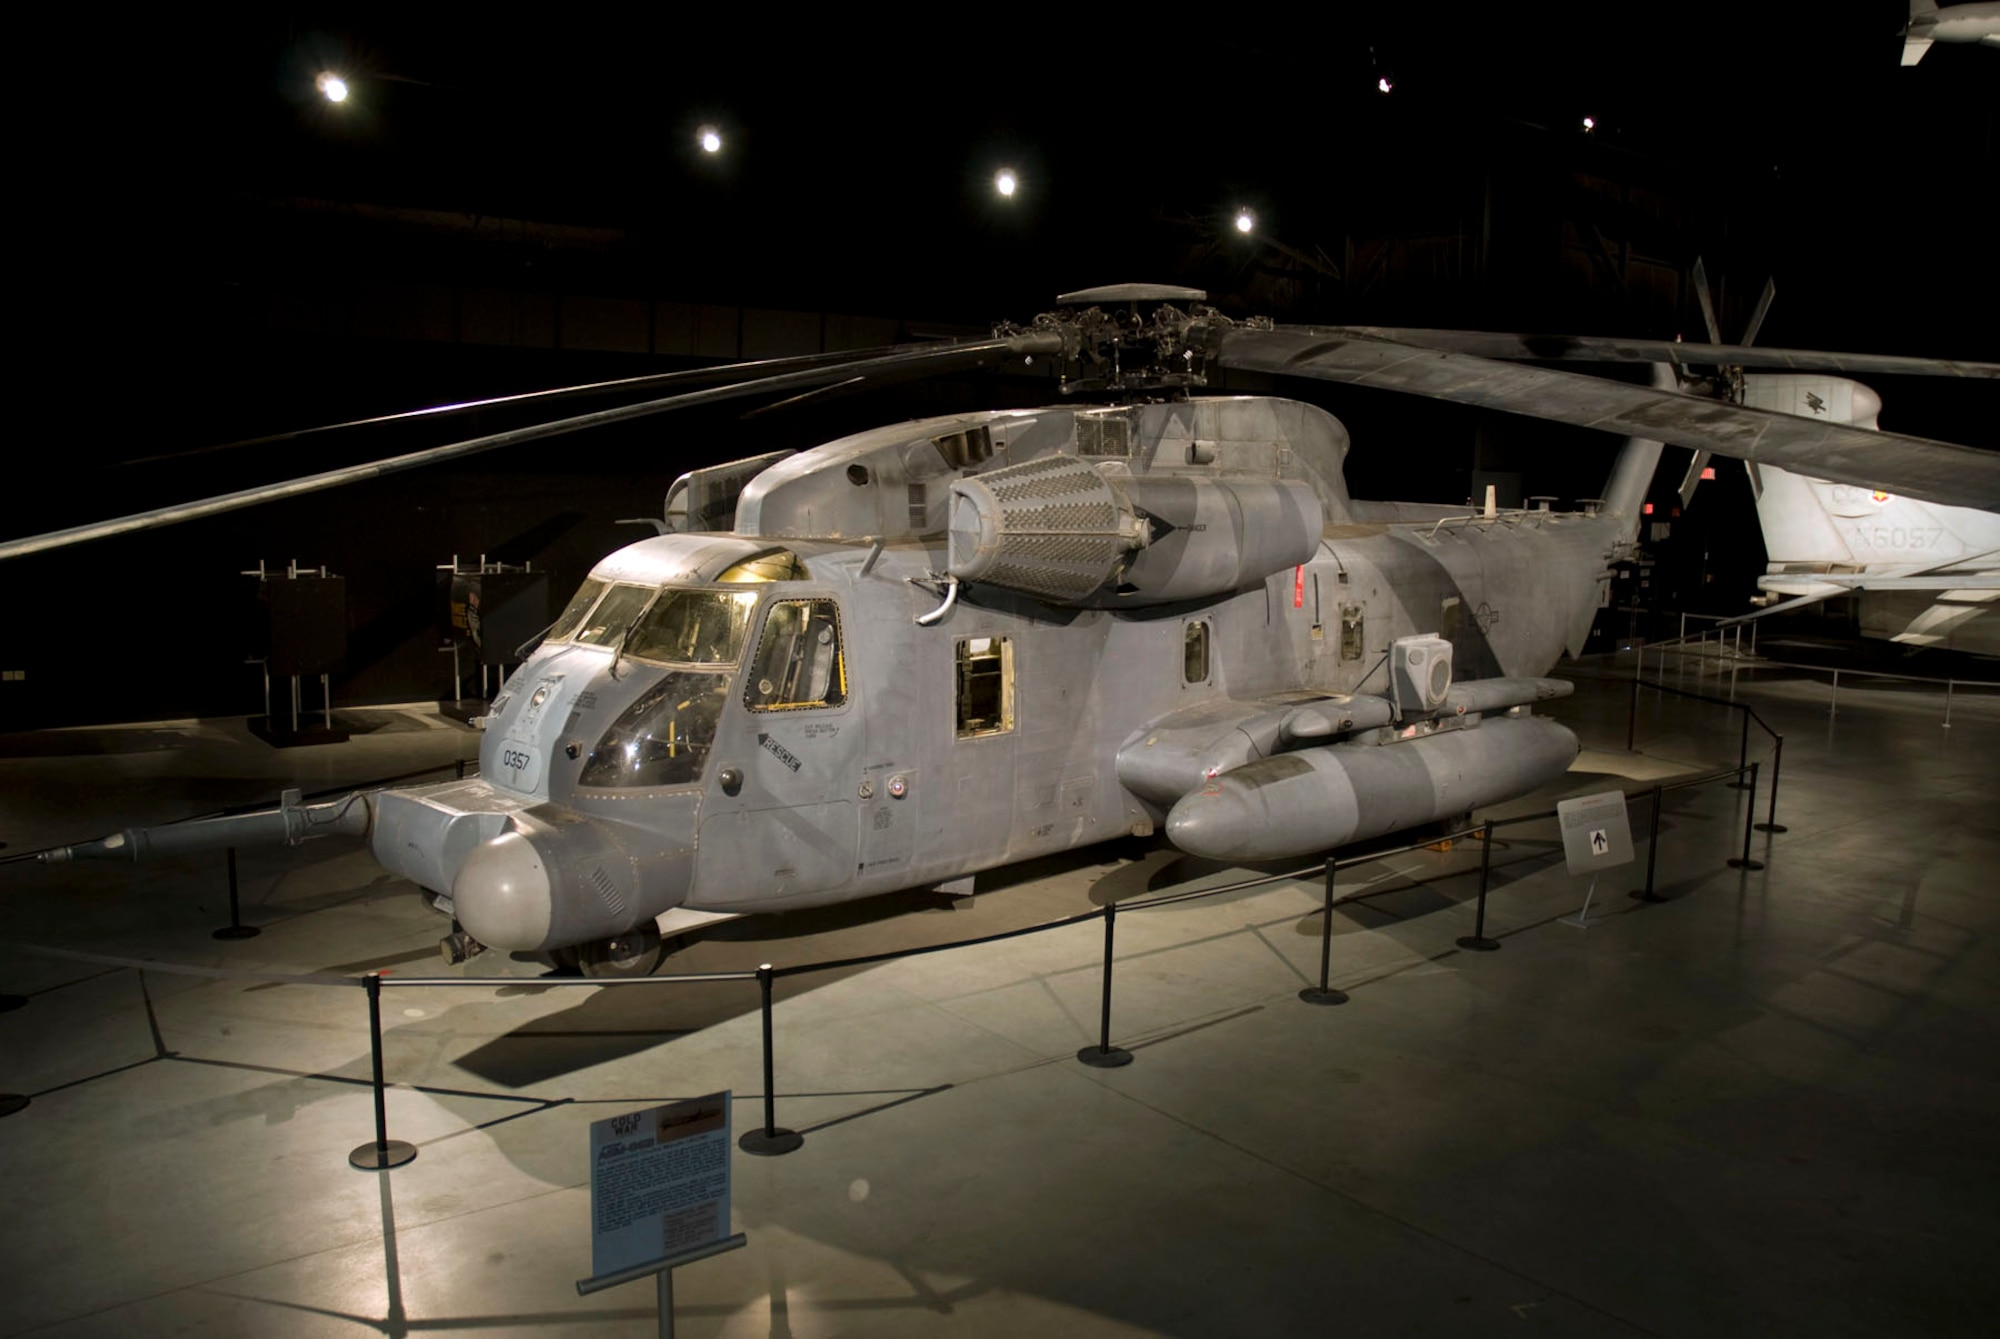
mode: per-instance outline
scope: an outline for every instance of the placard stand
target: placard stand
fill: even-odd
[[[643,1263],[609,1274],[576,1281],[575,1286],[580,1297],[655,1274],[657,1281],[658,1315],[658,1334],[661,1339],[674,1339],[674,1318],[673,1270],[678,1267],[747,1246],[747,1234],[737,1233],[730,1237],[655,1261]]]
[[[1586,895],[1585,901],[1581,908],[1572,916],[1559,918],[1562,923],[1581,929],[1587,929],[1591,923],[1588,919],[1587,915],[1594,893],[1598,877],[1593,874]]]

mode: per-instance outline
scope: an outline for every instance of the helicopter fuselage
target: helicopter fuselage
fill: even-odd
[[[736,507],[740,532],[662,533],[607,556],[542,646],[511,677],[486,723],[480,778],[378,795],[372,844],[383,863],[444,896],[469,933],[488,945],[537,950],[604,939],[674,909],[730,913],[788,910],[941,883],[1010,862],[1184,823],[1182,799],[1247,764],[1297,750],[1355,763],[1371,744],[1414,762],[1405,794],[1360,802],[1413,823],[1533,787],[1574,757],[1574,740],[1553,723],[1494,720],[1554,691],[1538,676],[1582,641],[1629,522],[1609,514],[1468,510],[1349,501],[1337,478],[1344,433],[1324,414],[1282,401],[1226,400],[1135,408],[1127,456],[1081,460],[1112,479],[1146,525],[1102,588],[1049,599],[1050,567],[979,566],[1034,591],[951,578],[973,555],[969,492],[917,501],[909,444],[944,441],[932,481],[987,475],[1001,494],[1056,496],[1051,471],[1074,468],[1080,410],[961,417],[884,429],[791,458],[759,476]],[[1391,646],[1426,633],[1441,636],[1456,677],[1528,686],[1417,706],[1394,692]],[[1097,517],[1091,535],[1017,532],[1002,555],[1069,562],[1116,528]],[[1265,811],[1281,848],[1319,849],[1343,833]],[[997,432],[986,459],[952,466],[970,428]],[[1459,731],[1485,753],[1451,763],[1432,736]],[[837,505],[802,506],[831,488],[832,503],[871,506],[853,539]],[[1165,480],[1221,510],[1173,512]],[[1248,582],[1232,563],[1247,550],[1267,569]],[[1245,467],[1250,438],[1271,467]]]

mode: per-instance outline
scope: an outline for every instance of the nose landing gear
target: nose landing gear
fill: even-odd
[[[447,965],[458,965],[485,951],[487,947],[462,930],[455,929],[439,941],[440,952]]]

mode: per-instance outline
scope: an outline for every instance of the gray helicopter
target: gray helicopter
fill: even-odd
[[[1991,509],[2000,499],[2000,456],[1501,360],[1586,358],[1995,376],[1996,366],[1726,347],[1344,328],[1283,328],[1222,317],[1194,290],[1125,284],[1064,295],[1062,310],[979,342],[753,364],[558,392],[674,388],[676,394],[292,482],[0,545],[0,558],[190,518],[437,459],[733,396],[849,385],[923,369],[1054,358],[1070,404],[957,414],[880,427],[819,446],[690,472],[673,485],[655,534],[605,556],[488,708],[478,776],[204,821],[140,829],[45,853],[42,859],[122,858],[350,833],[454,920],[442,948],[453,962],[489,948],[537,952],[603,975],[654,971],[675,936],[718,917],[811,907],[915,887],[966,888],[976,872],[1129,834],[1158,833],[1191,854],[1239,862],[1290,858],[1469,812],[1554,781],[1577,756],[1576,737],[1532,708],[1571,689],[1546,675],[1564,653],[1579,655],[1615,562],[1629,554],[1662,441],[1789,465],[1810,462],[1813,475]],[[1324,410],[1284,398],[1197,395],[1212,364],[1373,385],[1627,433],[1602,498],[1568,512],[1355,500],[1343,482],[1348,433]]]

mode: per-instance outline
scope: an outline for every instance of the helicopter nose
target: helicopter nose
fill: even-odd
[[[475,847],[467,856],[453,881],[452,896],[455,913],[464,930],[488,947],[529,950],[540,948],[548,942],[553,918],[553,903],[549,874],[533,844],[521,832],[506,832]]]

